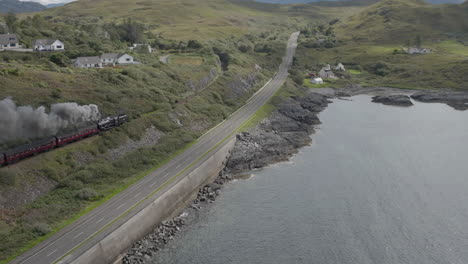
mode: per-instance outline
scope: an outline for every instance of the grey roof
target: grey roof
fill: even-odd
[[[102,54],[100,58],[105,60],[106,59],[114,59],[114,60],[119,58],[124,54],[118,53],[106,53]]]
[[[34,41],[34,46],[39,45],[51,45],[57,40],[53,39],[38,39]]]
[[[2,45],[18,43],[18,39],[16,35],[17,34],[0,34],[0,44]]]
[[[78,64],[83,64],[81,65],[88,64],[101,64],[101,59],[99,57],[95,56],[93,57],[79,57],[75,59],[75,63]]]

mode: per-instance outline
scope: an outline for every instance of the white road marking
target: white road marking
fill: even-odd
[[[56,251],[57,253],[57,249],[53,251],[47,255],[46,256],[48,257],[55,253]]]
[[[118,210],[124,206],[126,204],[124,203],[122,204],[118,207],[117,206],[117,210]]]
[[[104,218],[102,218],[95,223],[98,223],[104,220]]]
[[[139,193],[134,196],[135,198],[139,196],[141,193],[142,192]]]
[[[84,233],[82,232],[80,233],[74,237],[72,238],[74,239],[78,237]]]

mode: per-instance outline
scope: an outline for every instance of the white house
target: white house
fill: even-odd
[[[61,51],[65,49],[64,43],[59,40],[47,39],[39,39],[34,41],[33,46],[35,51]]]
[[[21,48],[21,46],[17,37],[16,34],[0,34],[0,50],[3,49],[14,49]]]
[[[338,63],[336,67],[335,66],[335,70],[340,71],[341,71],[345,72],[346,70],[343,64],[342,63]]]
[[[322,78],[312,78],[311,81],[312,84],[323,84],[324,82]]]
[[[403,51],[408,54],[425,54],[432,53],[432,50],[427,48],[417,47],[408,47],[410,48],[405,47],[404,49],[403,47]]]
[[[95,56],[93,57],[80,57],[76,58],[73,62],[73,66],[79,68],[102,68],[103,65],[101,60],[100,57]]]
[[[135,62],[133,57],[127,54],[117,53],[105,53],[100,56],[101,62],[105,65],[127,64],[134,64]]]

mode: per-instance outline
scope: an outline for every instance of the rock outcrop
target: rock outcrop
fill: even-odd
[[[417,101],[428,103],[444,103],[452,107],[457,110],[468,110],[468,92],[432,92],[422,91],[424,92],[419,92],[412,95],[411,98]]]
[[[277,110],[257,127],[251,131],[242,133],[238,135],[236,144],[226,165],[225,172],[231,174],[240,173],[244,171],[263,167],[273,163],[288,159],[291,155],[297,152],[297,149],[310,143],[311,141],[309,134],[314,131],[313,125],[321,124],[317,116],[330,102],[326,96],[314,93],[310,93],[305,96],[292,98],[280,104]]]
[[[412,106],[413,104],[410,97],[405,95],[379,95],[381,96],[376,96],[372,97],[372,102],[379,103],[381,103],[385,105],[400,106],[409,107],[407,106]]]

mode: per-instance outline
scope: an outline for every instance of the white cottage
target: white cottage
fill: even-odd
[[[80,57],[76,58],[73,62],[73,66],[79,68],[102,68],[103,65],[101,60],[100,57],[95,56],[93,57]]]
[[[117,53],[105,53],[100,56],[101,62],[105,65],[127,64],[134,64],[135,62],[133,57],[127,54]]]
[[[312,84],[323,84],[324,82],[322,78],[312,78],[311,81]]]
[[[47,39],[39,39],[34,41],[33,46],[35,51],[61,51],[65,50],[65,47],[63,42],[59,40]]]
[[[17,37],[16,34],[0,34],[0,50],[5,49],[14,49],[21,48],[21,46]]]

